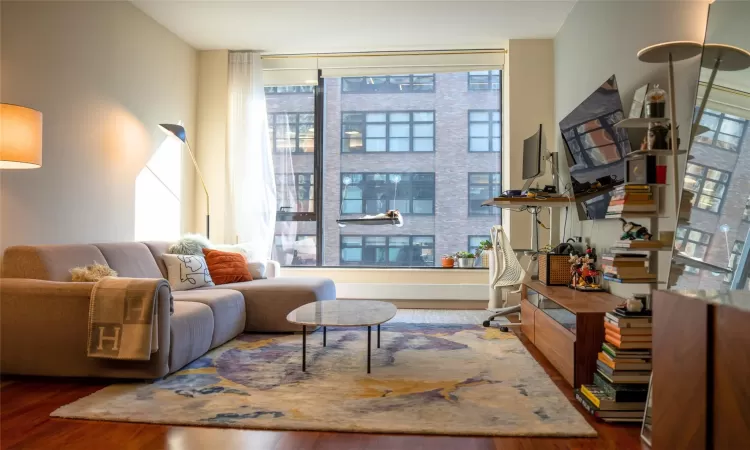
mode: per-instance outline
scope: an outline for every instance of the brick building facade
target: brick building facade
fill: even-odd
[[[500,222],[499,210],[478,207],[478,202],[500,193],[501,137],[499,72],[476,73],[472,72],[405,77],[380,77],[376,82],[403,83],[372,93],[371,78],[349,79],[331,78],[325,80],[323,183],[323,266],[432,266],[440,264],[440,255],[468,249],[470,245],[488,237],[491,226]],[[276,173],[303,174],[302,178],[289,179],[290,186],[296,181],[297,204],[286,205],[280,200],[279,207],[290,206],[292,211],[312,211],[312,192],[307,175],[313,173],[312,132],[313,96],[311,92],[291,93],[269,92],[267,96],[269,119],[276,138],[274,160]],[[404,215],[404,227],[350,225],[344,228],[338,226],[336,219],[358,217],[391,209],[395,205]],[[277,238],[276,257],[288,265],[314,265],[314,257],[292,249],[292,238]],[[314,239],[316,223],[281,221],[277,222],[277,235],[298,235],[297,240]],[[365,86],[351,85],[350,80],[363,82]],[[282,185],[280,199],[287,198]],[[295,152],[284,151],[290,145]]]

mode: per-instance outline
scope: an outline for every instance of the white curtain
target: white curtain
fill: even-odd
[[[227,162],[227,213],[225,234],[228,241],[235,240],[243,245],[252,259],[270,259],[272,250],[276,215],[276,189],[271,145],[269,140],[268,123],[260,54],[249,52],[234,52],[229,54],[229,106]]]

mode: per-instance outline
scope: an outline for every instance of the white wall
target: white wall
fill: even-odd
[[[610,1],[606,2],[577,2],[555,38],[555,113],[557,123],[614,73],[616,75],[624,110],[628,111],[635,89],[648,82],[656,82],[667,89],[667,65],[640,63],[636,57],[637,52],[646,46],[666,41],[687,40],[703,42],[708,8],[707,3],[687,2],[653,2]],[[700,57],[675,64],[676,97],[680,137],[683,143],[687,142],[699,71]],[[574,218],[567,234],[588,237],[592,245],[600,251],[607,248],[621,235],[619,220],[580,221]],[[662,210],[673,218],[660,220],[661,230],[673,230],[675,226],[673,185],[661,189],[671,194],[663,197]],[[647,292],[646,285],[611,286],[612,293],[622,296],[635,292]],[[665,280],[669,265],[669,252],[660,255],[660,273]],[[564,151],[558,132],[557,137],[558,151]],[[683,174],[685,161],[682,155],[679,170]],[[670,170],[667,180],[671,184],[672,176]]]
[[[24,105],[41,111],[44,115],[43,167],[34,171],[2,171],[0,209],[2,217],[0,249],[15,244],[72,243],[133,240],[135,230],[135,178],[166,137],[157,127],[158,123],[183,121],[190,134],[195,122],[196,106],[196,51],[128,2],[1,2],[1,33],[2,80],[0,86],[0,101]],[[194,188],[192,167],[183,164],[182,191],[182,229],[192,230]]]

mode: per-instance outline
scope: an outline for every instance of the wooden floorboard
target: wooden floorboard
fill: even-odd
[[[588,438],[466,437],[348,433],[268,431],[194,427],[177,427],[161,425],[89,421],[50,418],[49,414],[57,408],[90,394],[107,385],[108,381],[101,381],[19,377],[4,377],[0,386],[0,449],[52,449],[56,450],[79,449],[155,449],[192,450],[196,449],[325,450],[485,450],[637,449],[648,448],[640,443],[638,425],[611,425],[598,422],[586,413],[574,399],[572,390],[541,353],[521,335],[520,340],[564,394],[586,418],[599,434],[598,438]],[[478,317],[473,313],[455,313],[470,324]],[[410,313],[403,316],[415,321],[432,313]]]

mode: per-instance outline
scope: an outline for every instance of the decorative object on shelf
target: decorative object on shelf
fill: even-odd
[[[657,165],[656,156],[647,155],[642,157],[634,159],[629,159],[626,161],[627,175],[627,179],[628,183],[647,184],[657,182]]]
[[[446,254],[441,256],[441,264],[443,268],[453,268],[455,263],[454,255]]]
[[[13,104],[0,103],[0,169],[34,169],[42,166],[42,113],[33,109]]]
[[[582,254],[571,253],[569,260],[571,264],[570,269],[570,273],[571,277],[569,286],[574,289],[586,291],[598,291],[602,290],[600,284],[599,279],[601,272],[597,270],[595,265],[597,257],[594,249],[587,245],[586,251]]]
[[[631,240],[651,240],[652,234],[650,234],[647,228],[639,224],[633,222],[629,222],[623,219],[619,219],[622,223],[622,229],[623,233],[621,237],[622,240],[628,239]]]
[[[644,110],[644,106],[646,99],[646,95],[649,90],[650,84],[646,84],[641,87],[635,91],[628,118],[639,118],[643,117]]]
[[[473,268],[475,261],[475,254],[467,251],[461,251],[456,253],[456,259],[458,268]]]
[[[540,253],[538,256],[538,268],[539,280],[546,285],[550,286],[557,285],[564,286],[570,284],[570,253],[574,251],[572,246],[568,244],[559,244],[563,251],[551,253]]]
[[[651,90],[646,93],[644,113],[646,118],[666,118],[666,106],[667,92],[660,88],[658,84],[655,84]]]
[[[647,133],[647,142],[646,150],[664,150],[668,149],[668,140],[669,128],[663,122],[650,122]]]
[[[475,254],[480,259],[482,268],[489,268],[491,255],[493,254],[492,250],[493,248],[491,240],[482,240],[476,250]]]
[[[635,298],[627,299],[626,304],[626,308],[628,312],[639,312],[643,310],[644,306],[643,302],[639,299],[634,297]]]

